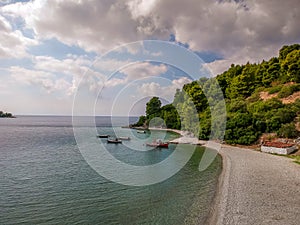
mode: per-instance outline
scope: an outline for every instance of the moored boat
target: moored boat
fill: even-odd
[[[101,138],[107,138],[111,135],[99,135],[96,137]]]
[[[119,140],[130,140],[132,138],[128,137],[118,137]]]
[[[137,130],[137,133],[141,133],[145,134],[147,132],[144,130]]]
[[[151,142],[153,143],[146,143],[146,146],[152,147],[167,148],[168,148],[169,143],[165,142],[163,142],[160,140],[156,140],[156,141]]]
[[[107,143],[118,144],[123,142],[117,138],[115,139],[109,139],[108,138]]]

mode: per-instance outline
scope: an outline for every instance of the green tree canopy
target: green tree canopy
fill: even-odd
[[[146,115],[149,119],[150,116],[157,115],[160,113],[161,107],[161,102],[158,97],[155,97],[151,98],[149,102],[146,105]]]
[[[158,97],[154,97],[147,103],[146,110],[146,117],[141,117],[139,122],[143,123],[149,121],[155,117],[159,117],[163,119],[167,127],[191,131],[201,139],[218,138],[223,136],[223,131],[219,134],[215,134],[215,130],[225,131],[225,139],[227,143],[234,144],[250,144],[256,141],[263,132],[276,132],[279,136],[286,137],[293,137],[300,134],[296,131],[295,123],[300,119],[300,99],[288,104],[283,104],[282,98],[288,97],[300,90],[300,44],[295,44],[288,46],[283,46],[279,52],[279,56],[273,57],[269,60],[256,64],[236,65],[232,64],[230,68],[215,78],[203,78],[185,85],[181,90],[177,88],[174,98],[173,104],[166,105],[161,108],[161,103]],[[227,124],[217,124],[211,120],[219,117],[227,116]],[[224,97],[226,105],[226,113],[222,112],[224,105],[220,104],[215,104]],[[273,98],[264,98],[264,92],[269,95],[274,94]]]

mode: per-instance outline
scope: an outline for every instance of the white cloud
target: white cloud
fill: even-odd
[[[113,74],[111,77],[106,77],[105,86],[108,87],[114,87],[119,85],[123,85],[131,81],[135,81],[148,77],[155,77],[167,72],[168,69],[166,65],[162,64],[158,65],[153,64],[149,62],[142,62],[140,63],[130,64],[126,67],[123,68],[118,72],[125,75],[123,78],[113,77],[117,74]]]
[[[149,62],[143,62],[135,64],[134,64],[120,71],[126,75],[127,75],[127,80],[133,80],[140,79],[145,77],[158,76],[166,72],[167,72],[168,69],[166,65],[162,64],[158,65],[153,64]]]
[[[16,81],[29,85],[35,85],[40,86],[49,92],[51,92],[54,90],[55,84],[53,80],[53,74],[43,71],[41,71],[31,70],[16,66],[14,66],[9,69],[9,71],[11,75]]]
[[[4,17],[0,15],[0,58],[20,58],[27,57],[29,56],[26,51],[28,47],[37,44],[38,42],[32,39],[30,39],[24,36],[20,30],[13,30],[13,29],[9,22]]]
[[[111,79],[107,79],[109,80],[105,81],[105,87],[114,87],[116,86],[125,84],[127,81],[128,80],[117,78],[113,78]]]
[[[137,18],[141,16],[149,15],[149,14],[154,7],[157,1],[158,0],[130,0],[132,1],[128,1],[128,3],[127,3],[131,12],[133,18]]]
[[[139,87],[137,89],[138,94],[139,92],[139,97],[141,96],[146,97],[153,96],[157,96],[165,99],[169,101],[170,102],[172,102],[176,89],[180,89],[182,88],[184,84],[191,83],[189,82],[193,81],[186,77],[181,77],[181,78],[171,81],[171,84],[168,86],[164,86],[159,83],[156,82],[144,83]]]
[[[103,86],[103,81],[105,80],[105,76],[100,73],[96,71],[91,70],[88,66],[91,62],[83,57],[68,56],[70,57],[62,60],[56,59],[52,57],[46,56],[37,56],[32,58],[33,67],[32,69],[28,69],[18,66],[9,67],[8,71],[15,80],[22,83],[29,85],[33,85],[41,87],[48,92],[62,91],[67,95],[73,95],[79,85],[88,86],[91,91],[96,91]]]
[[[89,64],[91,64],[90,60],[85,59],[81,57],[69,57],[65,59],[61,60],[48,56],[37,56],[33,58],[34,64],[35,69],[41,70],[58,73],[62,73],[66,75],[74,76],[74,75],[78,76],[82,76],[88,69]]]
[[[91,61],[85,57],[70,55],[68,58],[61,60],[56,59],[52,57],[44,56],[38,56],[34,58],[34,69],[39,70],[50,72],[54,74],[63,74],[66,78],[71,78],[72,82],[72,86],[67,89],[67,94],[70,95],[74,94],[79,85],[88,86],[91,91],[96,91],[103,87],[104,81],[106,79],[105,75],[101,74],[101,73],[94,70],[90,67]]]
[[[127,65],[131,63],[131,61],[130,60],[122,61],[115,59],[109,58],[111,59],[104,59],[100,58],[100,59],[96,61],[93,65],[96,69],[103,71],[112,72],[116,71]]]
[[[179,77],[181,78],[172,81],[172,85],[174,88],[174,90],[178,88],[182,88],[183,86],[184,85],[188,83],[192,82],[192,80],[186,77]]]

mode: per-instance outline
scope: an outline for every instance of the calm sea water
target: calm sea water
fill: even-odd
[[[203,148],[197,148],[192,158],[182,170],[172,177],[162,183],[141,187],[126,186],[112,182],[102,177],[93,170],[83,158],[77,147],[73,132],[71,117],[37,116],[20,116],[15,119],[0,119],[0,224],[138,224],[170,224],[175,225],[196,223],[203,224],[207,216],[216,188],[217,179],[221,170],[221,160],[219,156],[205,172],[199,172],[197,168],[203,152]],[[124,145],[108,145],[110,151],[116,158],[129,163],[139,165],[151,164],[164,160],[174,149],[173,145],[169,149],[155,150],[143,152],[138,151],[132,152]],[[109,117],[96,117],[96,123],[99,134],[113,134]],[[125,125],[136,120],[136,118],[115,118],[116,126]],[[134,135],[132,131],[124,128],[121,132],[128,136]],[[168,133],[165,139],[175,138],[176,134]],[[160,132],[153,132],[157,137],[161,136]],[[132,143],[136,147],[139,143]]]

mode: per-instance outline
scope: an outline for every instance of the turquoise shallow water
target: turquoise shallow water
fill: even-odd
[[[212,165],[204,172],[198,172],[198,165],[203,152],[203,148],[197,148],[193,156],[183,169],[171,178],[163,182],[149,186],[139,187],[126,186],[112,182],[102,177],[93,170],[83,158],[77,147],[72,128],[70,117],[19,117],[15,119],[0,119],[0,206],[1,224],[183,224],[187,218],[197,220],[200,224],[205,222],[216,187],[217,178],[221,170],[221,160],[218,156]],[[139,142],[129,142],[125,145],[107,145],[108,150],[118,159],[134,165],[148,165],[162,161],[174,151],[175,146],[170,146],[170,149],[143,151],[131,151],[130,146],[145,149],[143,137],[146,141],[147,135],[142,136],[126,129],[121,130],[128,136],[135,135],[140,138]],[[97,118],[98,133],[108,133],[113,134],[113,130],[110,126],[109,117]],[[117,121],[120,126],[129,121],[121,118]],[[173,139],[176,134],[168,133],[166,139]],[[163,133],[156,132],[151,134],[160,138]],[[197,205],[197,211],[193,210]]]

